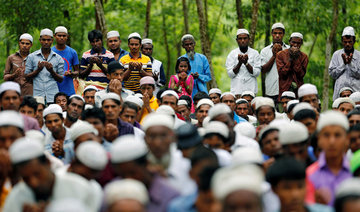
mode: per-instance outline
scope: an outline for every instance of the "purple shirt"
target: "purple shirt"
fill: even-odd
[[[118,119],[118,125],[117,125],[119,132],[119,136],[130,134],[134,134],[134,130],[132,125],[128,123],[123,121],[119,118]]]

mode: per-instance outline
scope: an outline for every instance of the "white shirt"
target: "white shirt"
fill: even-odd
[[[227,57],[225,65],[227,70],[228,75],[231,79],[231,93],[236,94],[240,94],[246,91],[251,91],[257,94],[258,89],[256,77],[260,74],[261,68],[261,62],[259,53],[255,50],[249,47],[246,53],[242,53],[239,48],[232,50]],[[238,64],[238,54],[242,55],[247,54],[248,56],[248,62],[253,68],[253,73],[251,74],[246,67],[245,64],[242,64],[237,75],[233,72],[233,68]]]
[[[272,96],[279,95],[278,72],[275,60],[269,72],[266,73],[265,84],[265,90],[266,95]],[[261,62],[261,66],[265,65],[271,58],[273,55],[272,50],[273,44],[270,44],[261,50],[260,54]],[[284,43],[283,42],[282,49],[282,50],[287,49],[290,47]]]

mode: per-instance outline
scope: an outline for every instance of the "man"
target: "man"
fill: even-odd
[[[28,81],[33,80],[33,96],[41,96],[45,97],[47,103],[54,103],[54,95],[59,92],[57,82],[63,82],[64,66],[64,61],[61,56],[55,53],[51,48],[53,41],[53,32],[49,29],[43,29],[40,33],[40,37],[41,49],[34,52],[30,54],[27,58],[26,63],[25,76]]]
[[[313,107],[307,103],[298,103],[294,108],[292,112],[294,116],[293,120],[296,121],[303,123],[307,128],[308,130],[309,136],[312,136],[316,131],[316,124],[317,126],[318,117]]]
[[[195,47],[196,43],[194,37],[190,34],[185,34],[181,39],[182,47],[186,50],[186,54],[185,54],[180,57],[185,57],[189,59],[191,68],[191,70],[190,74],[193,76],[194,80],[194,84],[193,88],[192,97],[193,99],[195,94],[201,91],[206,93],[207,95],[208,93],[207,88],[207,84],[206,83],[210,81],[212,79],[210,69],[209,63],[205,55],[195,52]]]
[[[37,110],[38,104],[35,98],[31,96],[24,96],[19,108],[19,112],[22,114],[30,117],[35,118]]]
[[[67,96],[71,96],[71,95],[75,94],[75,90],[74,86],[73,79],[79,76],[79,62],[77,52],[72,48],[66,45],[69,36],[66,28],[62,26],[59,26],[55,28],[55,35],[56,45],[52,47],[52,51],[53,51],[61,56],[64,60],[64,74],[63,72],[64,77],[62,82],[58,84],[59,91],[67,94]]]
[[[306,83],[307,84],[303,84],[298,90],[298,94],[299,102],[307,102],[319,112],[320,110],[319,100],[318,91],[315,85]]]
[[[262,97],[256,102],[255,109],[256,118],[257,118],[259,126],[260,125],[267,125],[272,121],[275,119],[275,108],[274,101],[270,98],[266,97]]]
[[[355,92],[350,88],[348,87],[344,87],[340,89],[339,94],[340,97],[350,97],[351,94]]]
[[[121,48],[121,42],[120,35],[118,31],[109,31],[107,34],[107,45],[109,49],[114,55],[114,59],[119,62],[119,60],[125,55],[129,53],[125,50]]]
[[[114,56],[111,52],[106,50],[103,46],[103,40],[102,42],[103,37],[102,33],[98,30],[93,30],[88,33],[88,39],[92,48],[89,50],[83,53],[80,64],[81,64],[80,77],[85,78],[88,85],[95,84],[100,89],[104,89],[109,81],[106,76],[107,72],[107,67],[110,62],[114,61]]]
[[[353,178],[343,182],[338,188],[336,192],[336,198],[334,208],[336,212],[354,212],[360,210],[360,195],[359,191],[360,187],[360,183],[358,178]]]
[[[210,99],[212,100],[214,104],[220,103],[220,98],[222,94],[221,90],[217,88],[212,88],[211,90],[210,88],[209,95]]]
[[[351,99],[355,102],[357,108],[358,106],[359,108],[360,102],[360,91],[359,93],[358,91],[353,93],[348,97]]]
[[[61,92],[57,92],[59,93],[55,94],[54,99],[54,103],[57,104],[62,108],[63,112],[66,112],[67,110],[68,101],[68,97],[65,93]]]
[[[360,73],[360,65],[359,60],[360,56],[360,52],[354,49],[354,45],[356,40],[354,28],[350,26],[344,28],[341,39],[343,47],[343,49],[337,50],[333,55],[329,67],[329,75],[335,80],[335,84],[333,98],[334,100],[339,97],[339,92],[341,88],[346,87],[350,87],[354,91],[360,91],[360,79],[359,81]]]
[[[7,81],[14,81],[20,84],[21,88],[21,91],[22,95],[33,95],[33,87],[32,82],[27,80],[25,77],[25,58],[30,54],[30,50],[32,46],[33,42],[33,38],[30,34],[26,33],[25,33],[20,36],[18,46],[19,44],[19,51],[9,56],[6,61],[4,73],[4,80]]]
[[[141,116],[140,123],[142,123],[143,119],[150,113],[156,111],[159,106],[158,103],[156,96],[156,93],[154,96],[154,93],[156,85],[154,78],[149,76],[145,76],[147,77],[143,77],[140,81],[140,90],[143,97],[142,99],[144,103],[142,108],[141,111]]]
[[[303,43],[303,34],[296,32],[291,34],[289,42],[291,48],[280,51],[276,56],[276,64],[278,72],[279,78],[279,96],[281,96],[284,91],[292,91],[296,94],[298,89],[303,83],[303,79],[306,73],[308,62],[308,56],[304,53],[300,51],[301,46]]]
[[[245,91],[251,91],[256,94],[258,90],[257,82],[256,78],[260,73],[261,68],[260,63],[261,62],[259,53],[255,50],[250,47],[249,46],[250,37],[249,32],[245,29],[238,29],[237,32],[236,40],[239,48],[234,49],[228,54],[225,65],[227,70],[228,75],[231,79],[231,87],[230,92],[234,94],[241,94]]]
[[[236,104],[235,113],[240,117],[244,119],[252,124],[256,124],[257,123],[257,119],[254,116],[250,115],[249,114],[249,110],[250,106],[247,100],[241,98],[236,100]]]
[[[95,86],[89,85],[91,86],[87,86],[84,90],[83,93],[83,97],[85,101],[85,104],[92,105],[94,106],[95,104],[95,94],[98,90]]]
[[[275,158],[277,158],[281,155],[282,151],[282,147],[280,142],[279,139],[279,127],[271,125],[267,125],[267,126],[263,128],[260,132],[258,137],[259,143],[264,161],[264,167],[266,168],[272,164],[275,160]]]
[[[69,130],[71,135],[70,138],[74,143],[74,149],[76,152],[79,145],[87,141],[95,141],[99,143],[101,143],[101,139],[98,136],[98,132],[93,125],[89,123],[86,121],[80,121],[82,122],[77,122],[73,124]]]
[[[244,118],[238,116],[235,111],[236,109],[236,103],[235,101],[236,99],[234,94],[230,92],[226,92],[222,94],[220,98],[221,103],[224,103],[229,106],[229,107],[233,112],[234,120],[237,124],[238,123],[246,121]]]
[[[189,104],[189,102],[184,99],[181,99],[181,97],[177,104],[177,110],[176,112],[182,116],[183,118],[184,116],[185,121],[195,125],[197,124],[197,120],[193,119],[190,117],[191,111],[191,104]]]
[[[124,87],[134,92],[139,93],[140,91],[140,85],[139,83],[141,78],[147,76],[152,76],[152,67],[150,58],[146,55],[142,55],[140,51],[141,43],[141,37],[137,32],[131,33],[128,37],[128,46],[130,50],[130,53],[124,56],[120,59],[120,63],[125,67],[125,71],[123,81],[124,79]]]
[[[140,107],[136,104],[132,102],[126,101],[122,104],[121,108],[122,107],[120,114],[120,119],[121,117],[122,121],[126,122],[137,128],[141,129],[141,125],[136,121],[139,113],[139,109]]]
[[[277,68],[276,63],[276,56],[279,51],[290,48],[283,42],[283,38],[285,34],[285,26],[281,23],[276,23],[272,25],[272,29],[271,34],[273,39],[273,43],[262,49],[260,53],[261,61],[261,68],[262,74],[266,74],[265,81],[265,96],[272,98],[277,103],[279,92],[279,77]]]
[[[36,99],[37,103],[37,109],[35,117],[38,122],[40,128],[43,130],[44,129],[42,129],[44,125],[43,112],[45,108],[45,101],[43,97],[41,97],[35,96],[34,98]]]
[[[344,97],[339,97],[333,102],[332,107],[333,110],[337,110],[341,112],[342,113],[347,116],[347,114],[355,108],[355,104],[350,98]]]
[[[142,53],[150,58],[152,63],[152,69],[153,77],[156,83],[156,87],[154,91],[155,95],[165,84],[166,83],[166,79],[162,62],[152,57],[153,51],[153,44],[151,39],[143,39],[141,49]]]
[[[197,121],[198,121],[197,126],[198,127],[204,127],[203,124],[204,119],[208,116],[208,112],[214,105],[214,104],[211,100],[204,98],[205,99],[201,99],[196,106],[195,113]]]
[[[25,136],[24,128],[24,124],[23,120],[21,116],[18,112],[12,111],[2,111],[0,114],[0,149],[3,149],[8,150],[10,147],[15,141],[17,139]]]
[[[279,105],[282,107],[280,107],[284,113],[287,113],[287,103],[292,100],[296,99],[296,96],[294,92],[288,91],[284,91],[281,96],[280,99]]]
[[[84,109],[85,105],[85,101],[81,96],[77,95],[73,95],[69,97],[69,98],[67,106],[67,112],[66,117],[64,121],[64,126],[68,128],[69,128],[76,122],[77,122],[81,114]]]
[[[354,126],[355,125],[360,123],[360,110],[358,109],[354,109],[354,110],[349,113],[348,112],[347,119],[348,117],[350,127]]]

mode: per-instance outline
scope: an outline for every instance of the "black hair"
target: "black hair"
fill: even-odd
[[[192,102],[191,97],[187,96],[188,95],[184,95],[180,97],[179,100],[185,100],[187,103],[186,107],[189,109],[191,109]]]
[[[100,119],[103,124],[105,124],[106,118],[104,111],[102,109],[95,107],[94,108],[88,109],[83,111],[81,115],[81,119],[84,120],[86,120],[88,118],[93,118]]]
[[[287,98],[291,100],[295,100],[296,98],[288,96],[283,96],[279,98],[281,99],[280,100],[284,98]]]
[[[55,94],[54,98],[54,102],[56,102],[56,99],[60,96],[65,96],[68,103],[68,98],[69,98],[66,93],[62,92],[59,92]]]
[[[314,111],[310,109],[305,109],[301,110],[295,114],[294,119],[296,121],[300,121],[305,119],[310,118],[314,120],[316,120],[316,115],[315,111]]]
[[[121,114],[126,110],[124,109],[128,108],[132,109],[136,111],[137,114],[139,110],[139,106],[136,104],[132,102],[124,102],[122,105],[122,109],[120,113]]]
[[[165,88],[160,89],[156,95],[156,98],[160,100],[161,100],[161,97],[162,93],[166,91],[167,90],[172,90],[170,89],[165,87]]]
[[[272,28],[271,33],[273,33],[274,29],[281,29],[285,35],[285,29],[278,27],[273,29]]]
[[[285,156],[284,156],[276,160],[274,164],[269,167],[266,174],[266,179],[272,186],[276,186],[281,180],[305,180],[306,176],[306,167],[304,163],[295,159],[296,158]]]
[[[351,127],[350,128],[348,132],[357,131],[355,132],[360,132],[360,124],[356,124]]]
[[[70,105],[73,99],[75,99],[79,100],[83,102],[83,107],[82,108],[84,111],[85,105],[85,101],[84,103],[83,101],[80,97],[76,96],[75,96],[70,99],[68,99],[67,104],[68,105]]]
[[[191,165],[193,167],[198,163],[204,160],[212,160],[214,161],[214,165],[219,165],[219,164],[217,156],[214,151],[202,145],[200,145],[194,150],[190,157]]]
[[[117,61],[113,61],[108,64],[108,69],[107,67],[108,74],[112,74],[113,73],[117,70],[122,69],[120,70],[124,70],[124,67]]]
[[[144,155],[138,158],[133,160],[136,164],[143,166],[146,166],[148,162],[147,159],[147,154]]]
[[[140,46],[141,44],[142,39],[138,37],[131,37],[129,38],[128,39],[128,44],[130,41],[130,39],[135,39],[139,40]]]
[[[3,95],[4,95],[6,91],[2,92],[0,95],[0,99],[1,99]],[[20,98],[21,94],[16,91],[16,92],[19,96]]]
[[[204,138],[211,138],[213,136],[217,136],[221,139],[224,144],[228,142],[226,141],[229,139],[227,139],[222,135],[219,133],[214,133],[216,132],[212,133],[209,133],[204,136]]]
[[[193,99],[194,103],[195,102],[200,100],[204,98],[210,99],[209,95],[206,93],[202,91],[197,92],[194,96]]]
[[[209,165],[211,166],[207,166],[202,169],[198,176],[199,176],[200,180],[199,182],[198,189],[201,191],[209,191],[211,188],[211,182],[212,178],[215,173],[220,167],[217,165]]]
[[[118,100],[116,99],[106,99],[102,100],[102,104],[105,100],[111,100],[116,103],[116,104],[120,106],[121,104],[122,103]]]
[[[298,103],[293,103],[295,104],[291,104],[288,109],[287,112],[290,113],[291,113],[293,109]]]
[[[88,92],[93,91],[98,91],[96,89],[92,88],[88,88],[87,90],[83,92],[83,96],[84,95]]]
[[[255,111],[256,117],[258,113],[263,106],[261,106],[262,107],[260,107],[257,109]],[[275,112],[276,112],[274,107],[273,107],[270,106],[268,107],[271,107],[272,111],[273,111],[274,115],[276,115]],[[269,106],[267,105],[263,105],[265,106]]]
[[[343,37],[347,38],[345,39],[353,38],[354,43],[356,40],[356,36],[346,35],[341,37],[341,41],[343,41]]]
[[[178,69],[181,62],[186,62],[188,66],[188,70],[187,72],[188,74],[190,70],[191,72],[191,68],[189,59],[185,57],[180,57],[179,59],[178,57],[175,67],[175,72],[178,73],[179,73]]]
[[[27,106],[33,109],[34,111],[34,113],[36,113],[38,106],[38,104],[35,98],[31,96],[24,96],[22,101],[20,105],[20,108],[23,108],[21,107]]]
[[[304,97],[305,96],[299,98],[299,102],[302,102]],[[317,99],[319,99],[319,98],[318,94],[313,94],[316,95]],[[311,95],[310,93],[309,95]]]
[[[88,34],[88,38],[89,42],[92,42],[96,39],[102,40],[103,38],[102,32],[98,30],[95,29],[95,30],[90,31]]]
[[[360,199],[360,195],[354,194],[349,194],[351,195],[346,195],[335,199],[334,206],[335,212],[343,212],[343,207],[346,202],[351,201],[359,201]]]
[[[347,114],[347,118],[349,119],[352,115],[360,115],[360,109],[359,108],[355,108]]]

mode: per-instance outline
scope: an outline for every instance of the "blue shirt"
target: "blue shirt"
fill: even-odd
[[[207,88],[207,84],[206,83],[210,81],[212,79],[211,76],[210,68],[209,63],[205,55],[197,53],[195,53],[194,57],[194,61],[190,59],[187,54],[186,54],[181,57],[185,57],[189,59],[190,63],[191,69],[190,73],[199,73],[199,77],[196,79],[194,79],[194,84],[193,88],[192,97],[194,97],[194,96],[197,92],[202,91],[208,94]]]
[[[75,158],[74,143],[70,138],[70,133],[68,129],[66,128],[65,127],[66,133],[63,144],[64,156],[65,157],[58,157],[64,162],[65,166],[66,164],[70,164],[73,159]],[[47,151],[53,155],[54,155],[52,151],[52,145],[55,141],[57,139],[55,139],[50,131],[49,130],[47,134],[45,137],[45,151]]]
[[[195,203],[197,199],[198,195],[198,193],[196,192],[192,193],[192,194],[184,196],[180,196],[171,201],[168,208],[167,212],[194,212],[198,211],[196,209]]]
[[[54,98],[55,94],[59,92],[56,80],[52,76],[45,66],[39,73],[38,75],[34,77],[33,82],[33,96],[40,96],[44,97],[47,103],[54,102]],[[32,53],[27,57],[26,61],[25,74],[28,74],[36,70],[37,70],[39,60],[40,61],[46,61],[51,63],[53,67],[54,72],[55,72],[61,76],[63,76],[64,70],[64,61],[61,56],[57,54],[51,50],[49,55],[47,59],[43,56],[41,49]]]
[[[236,121],[236,123],[245,122],[246,122],[248,121],[243,118],[239,116],[234,112],[234,121]]]
[[[78,65],[79,65],[79,62],[77,53],[75,50],[68,46],[66,46],[64,50],[59,50],[54,46],[53,45],[52,49],[54,52],[58,54],[63,58],[64,62],[64,73],[67,71],[71,71],[73,66]],[[58,86],[60,92],[64,92],[65,93],[69,96],[75,94],[74,84],[73,83],[73,79],[69,76],[64,76],[64,78],[62,82],[61,83],[57,82]]]
[[[128,54],[129,54],[129,52],[121,48],[120,49],[120,53],[119,57],[117,61],[120,62],[120,59],[124,56]]]

